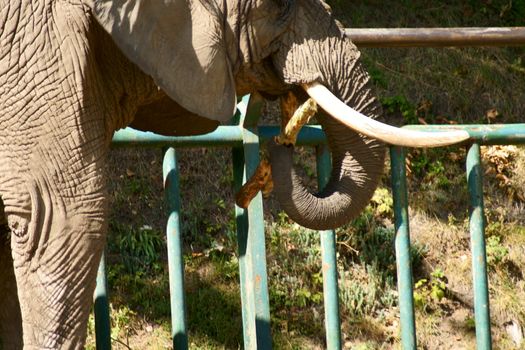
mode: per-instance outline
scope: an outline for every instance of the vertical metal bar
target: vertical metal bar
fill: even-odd
[[[270,318],[266,256],[264,226],[262,196],[260,192],[252,201],[247,210],[248,236],[247,255],[252,275],[253,298],[255,309],[255,325],[257,340],[257,349],[272,349],[271,341]],[[259,153],[258,136],[245,129],[245,143],[244,150],[246,171],[245,169],[246,178],[249,178],[254,172],[259,162]]]
[[[252,201],[246,210],[236,207],[237,228],[238,236],[242,307],[243,311],[243,321],[244,349],[271,349],[271,341],[270,318],[267,274],[262,197],[260,192]],[[239,125],[243,128],[243,148],[234,150],[234,171],[236,190],[252,175],[259,163],[259,140],[256,130],[256,119],[260,116],[261,99],[252,95],[245,114],[241,116]]]
[[[484,211],[483,196],[482,173],[480,155],[480,145],[476,143],[470,147],[467,156],[467,178],[470,197],[471,210],[470,211],[470,227],[472,258],[472,263],[474,294],[475,319],[477,350],[492,349],[491,340],[490,317],[488,287],[486,252],[484,230]]]
[[[180,227],[180,202],[178,170],[176,156],[176,152],[174,148],[168,148],[164,154],[163,167],[163,174],[165,195],[168,211],[167,234],[167,244],[169,269],[170,291],[171,315],[173,348],[179,350],[188,349],[188,343],[186,319],[186,310],[184,288],[184,268],[182,244],[182,237]]]
[[[392,188],[394,200],[394,209],[396,236],[395,243],[399,301],[400,310],[401,338],[403,349],[416,349],[417,344],[416,339],[413,299],[412,272],[410,254],[410,244],[408,210],[408,199],[406,181],[405,156],[405,152],[404,148],[391,146],[390,150],[392,178]]]
[[[103,251],[97,274],[96,287],[94,294],[94,304],[95,326],[96,348],[100,350],[107,350],[111,349],[111,337],[110,314],[108,293],[106,273],[105,254]]]
[[[238,247],[239,259],[240,287],[242,307],[244,349],[251,349],[256,348],[256,339],[255,322],[250,322],[255,320],[254,309],[254,305],[250,303],[252,299],[251,284],[248,282],[251,280],[247,255],[248,230],[247,211],[235,205],[236,226]],[[234,190],[236,194],[239,191],[243,183],[244,175],[244,154],[243,149],[233,148],[233,162]]]
[[[339,306],[338,289],[338,277],[336,247],[336,234],[334,230],[320,231],[321,239],[322,268],[323,276],[323,287],[324,303],[325,321],[326,341],[328,350],[337,350],[342,348],[341,336]],[[324,188],[328,182],[330,177],[331,163],[330,154],[326,145],[321,145],[316,148],[317,154],[317,163],[318,185],[319,189]]]

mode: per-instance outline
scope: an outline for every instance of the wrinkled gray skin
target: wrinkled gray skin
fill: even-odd
[[[279,96],[300,83],[315,81],[321,82],[350,105],[373,116],[379,113],[377,103],[369,91],[368,77],[358,62],[359,52],[343,35],[323,4],[316,0],[190,0],[152,1],[12,0],[0,0],[0,194],[3,199],[0,203],[0,335],[5,349],[34,348],[83,348],[86,326],[94,288],[97,267],[104,244],[107,227],[106,177],[103,170],[113,131],[128,125],[169,135],[199,134],[211,131],[233,114],[236,95],[258,91],[267,96]],[[366,139],[344,128],[327,116],[322,119],[334,152],[332,181],[323,193],[313,197],[292,175],[289,149],[283,146],[272,146],[272,164],[278,197],[290,216],[302,224],[316,228],[333,227],[346,222],[365,205],[376,186],[383,162],[383,149],[377,142]]]

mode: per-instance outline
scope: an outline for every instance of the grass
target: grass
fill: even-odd
[[[465,149],[460,146],[445,149],[411,150],[408,159],[412,248],[419,347],[423,349],[473,349],[475,342],[468,229],[468,197],[465,181]],[[389,123],[398,125],[410,123],[496,123],[521,121],[525,111],[521,102],[525,100],[525,50],[521,48],[447,48],[443,49],[365,49],[362,56],[375,84]],[[170,347],[169,290],[164,232],[165,207],[162,201],[161,154],[156,150],[113,150],[111,156],[111,213],[108,245],[109,275],[114,348],[161,349]],[[191,349],[237,349],[242,347],[242,323],[234,226],[231,157],[228,150],[197,149],[179,151],[182,217],[186,271],[186,288],[190,345]],[[337,242],[342,330],[344,349],[390,349],[399,347],[399,324],[393,239],[393,213],[389,177],[385,175],[370,205],[354,222],[337,230]],[[484,147],[483,154],[490,293],[494,347],[498,349],[520,348],[507,330],[509,323],[525,327],[525,258],[525,185],[525,150],[518,147]],[[272,331],[275,349],[320,349],[325,347],[324,336],[319,235],[294,224],[281,212],[274,198],[265,199],[266,240]],[[524,1],[433,1],[355,1],[331,0],[331,4],[337,17],[347,26],[362,27],[474,26],[525,25]],[[313,156],[309,150],[300,149],[295,159],[308,185],[315,185]],[[265,105],[265,122],[275,122],[278,110],[274,102]],[[93,349],[93,324],[91,320],[88,347]]]

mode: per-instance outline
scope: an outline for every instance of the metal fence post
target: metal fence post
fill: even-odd
[[[179,182],[178,169],[176,157],[176,152],[174,148],[168,148],[164,154],[163,167],[163,175],[166,201],[168,210],[167,235],[167,242],[169,273],[172,332],[173,349],[181,350],[188,349],[188,341],[186,319],[186,311],[184,287],[184,266],[182,245],[182,236],[180,228],[180,205]]]
[[[394,209],[396,236],[395,243],[397,271],[401,329],[401,341],[404,350],[416,349],[417,343],[416,338],[413,297],[412,274],[410,251],[409,222],[408,215],[408,200],[406,182],[405,153],[405,149],[401,147],[395,147],[393,145],[390,149],[392,181],[392,188],[394,200]]]
[[[480,144],[474,143],[469,149],[467,156],[467,179],[470,196],[470,223],[469,221],[471,239],[472,265],[474,296],[475,322],[477,350],[481,350],[492,349],[491,340],[490,317],[488,287],[486,252],[484,232],[484,211],[481,162],[480,157]]]
[[[96,348],[99,350],[111,350],[111,336],[110,313],[108,293],[106,272],[105,253],[103,252],[97,273],[96,286],[94,297],[95,335],[96,333]]]
[[[243,322],[244,349],[271,349],[272,345],[270,323],[270,317],[264,227],[262,196],[260,192],[252,201],[246,210],[236,206],[237,233],[238,237],[240,278]],[[235,191],[237,191],[244,182],[252,175],[259,163],[259,139],[256,124],[262,104],[262,98],[256,95],[251,95],[245,114],[241,115],[239,124],[243,129],[243,148],[233,149]]]
[[[341,339],[341,332],[339,306],[339,299],[337,261],[336,238],[335,230],[320,231],[321,239],[322,269],[323,275],[323,292],[325,321],[326,341],[327,349],[332,350],[341,349],[342,344]],[[329,180],[330,176],[331,164],[330,154],[327,145],[316,146],[317,160],[318,186],[320,190],[325,187]]]

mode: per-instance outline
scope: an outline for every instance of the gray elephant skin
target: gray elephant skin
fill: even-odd
[[[370,90],[369,77],[359,62],[359,53],[333,18],[327,5],[317,0],[169,0],[163,1],[131,0],[100,1],[68,0],[0,0],[0,197],[0,337],[4,349],[79,348],[84,346],[97,269],[105,242],[107,227],[106,158],[114,130],[129,126],[168,135],[192,135],[210,132],[233,115],[237,96],[258,92],[271,99],[292,91],[303,101],[307,97],[300,84],[320,82],[347,104],[369,116],[376,117],[381,111]],[[271,145],[271,159],[277,197],[289,216],[303,225],[317,229],[333,228],[347,222],[366,205],[382,173],[384,148],[380,143],[347,129],[329,116],[320,115],[319,120],[327,133],[333,156],[332,179],[324,191],[315,195],[306,190],[294,174],[291,164],[292,147]]]

